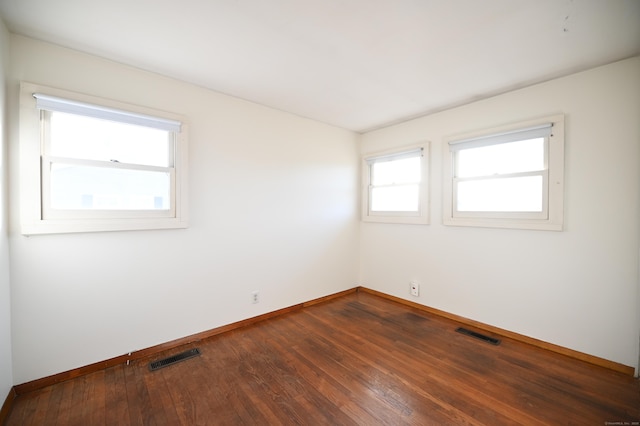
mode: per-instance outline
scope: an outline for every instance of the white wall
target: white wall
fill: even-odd
[[[299,303],[356,286],[358,282],[358,222],[357,211],[358,153],[357,134],[94,57],[12,34],[12,69],[10,75],[12,126],[16,126],[18,82],[23,80],[183,114],[190,118],[189,174],[190,228],[181,230],[55,235],[24,237],[18,233],[19,184],[16,128],[11,131],[11,245],[14,378],[18,384]],[[252,305],[250,295],[253,290],[260,290],[260,303]]]
[[[640,151],[640,57],[623,61],[421,118],[363,135],[362,151],[369,152],[423,140],[432,141],[431,226],[361,224],[362,281],[365,286],[462,316],[627,365],[638,367],[639,307],[638,282]],[[565,232],[529,231],[452,227],[442,226],[442,165],[444,137],[539,117],[559,112],[566,113],[565,206]],[[412,278],[421,282],[421,296],[414,300],[409,294],[409,282]]]
[[[0,405],[3,403],[13,384],[11,347],[10,286],[9,261],[8,219],[8,163],[7,159],[8,151],[6,117],[6,87],[5,82],[10,57],[9,48],[9,34],[0,17]]]

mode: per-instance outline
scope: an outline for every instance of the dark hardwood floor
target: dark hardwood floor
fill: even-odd
[[[570,424],[579,425],[632,424],[640,421],[640,383],[631,377],[505,338],[498,347],[454,331],[460,324],[410,308],[370,294],[359,292],[221,335],[156,356],[153,361],[197,346],[202,355],[153,372],[148,371],[148,360],[117,366],[19,396],[8,419],[7,425],[262,425],[293,424],[320,425],[465,425],[553,425]]]

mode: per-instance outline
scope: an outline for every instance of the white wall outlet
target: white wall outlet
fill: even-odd
[[[419,283],[415,282],[416,281],[411,281],[410,286],[410,292],[412,296],[418,297],[419,295]]]
[[[252,299],[252,303],[255,304],[259,302],[259,292],[257,291],[253,291],[251,294]]]

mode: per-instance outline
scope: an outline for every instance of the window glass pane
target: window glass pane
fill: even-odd
[[[161,172],[121,169],[60,164],[51,164],[51,207],[55,209],[145,210],[170,210],[170,172]]]
[[[491,179],[457,182],[457,210],[471,212],[541,212],[543,196],[543,176],[528,176],[513,178]]]
[[[419,185],[409,185],[393,186],[373,188],[371,194],[371,211],[383,211],[406,212],[417,212],[419,208]]]
[[[421,173],[420,169],[421,157],[414,157],[391,161],[385,161],[373,163],[372,168],[372,182],[373,186],[394,184],[415,183],[420,182],[421,178]]]
[[[106,161],[114,160],[123,163],[168,167],[172,166],[170,132],[163,130],[99,119],[72,114],[57,112],[50,112],[50,155],[60,157]]]
[[[457,155],[457,177],[471,177],[523,172],[539,171],[544,169],[544,138],[537,138],[528,140],[460,150]]]

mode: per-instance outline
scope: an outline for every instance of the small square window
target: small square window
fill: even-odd
[[[474,226],[562,230],[564,139],[564,127],[563,116],[555,116],[545,120],[527,123],[480,135],[449,140],[448,159],[445,163],[445,186],[444,223],[448,225]]]
[[[364,158],[363,184],[363,220],[374,222],[403,223],[428,223],[428,161],[428,144],[408,148],[380,153]]]

